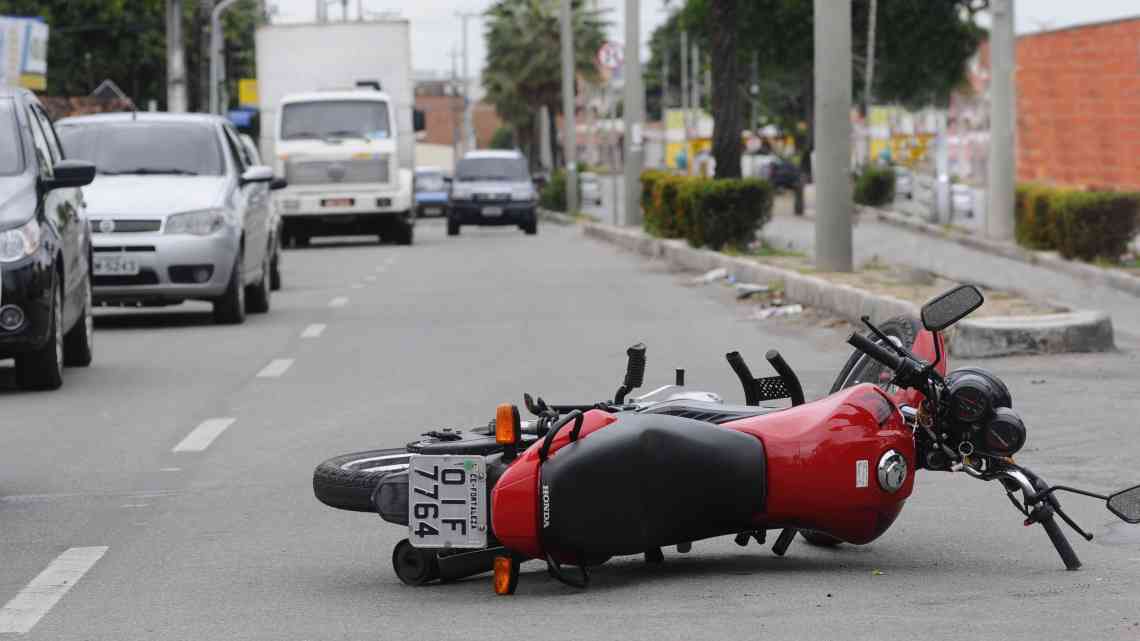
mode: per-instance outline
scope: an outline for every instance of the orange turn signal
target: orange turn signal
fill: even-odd
[[[520,415],[517,407],[511,404],[502,404],[497,407],[495,425],[495,436],[497,444],[509,446],[517,444],[521,438],[521,424]]]
[[[496,594],[501,595],[510,595],[514,593],[517,587],[520,570],[520,563],[509,557],[505,557],[499,556],[494,558],[494,589]]]

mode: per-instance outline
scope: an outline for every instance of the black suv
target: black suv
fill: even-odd
[[[22,387],[33,389],[55,389],[61,386],[63,365],[86,366],[92,361],[93,327],[91,304],[91,240],[80,187],[93,181],[96,168],[88,162],[66,160],[50,120],[36,97],[28,90],[0,88],[0,283],[0,359],[15,358],[17,379]]]
[[[516,225],[530,235],[537,233],[536,203],[537,195],[530,175],[526,158],[516,151],[474,151],[468,153],[457,163],[449,197],[447,233],[452,236],[459,235],[462,225]]]

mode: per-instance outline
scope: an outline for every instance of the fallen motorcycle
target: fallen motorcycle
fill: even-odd
[[[337,508],[378,513],[384,520],[407,527],[409,535],[393,549],[393,566],[401,581],[415,586],[493,571],[496,593],[514,593],[522,560],[544,559],[553,578],[585,588],[592,568],[615,556],[643,554],[648,562],[661,562],[666,545],[687,553],[694,541],[731,534],[739,545],[765,542],[768,530],[780,531],[772,550],[782,556],[798,533],[812,545],[867,544],[887,531],[913,490],[915,470],[955,472],[984,481],[997,481],[1028,525],[1041,524],[1069,571],[1082,565],[1057,522],[1058,517],[1086,540],[1093,538],[1066,514],[1056,494],[1068,492],[1104,500],[1109,510],[1128,523],[1140,523],[1140,485],[1108,496],[1062,485],[1052,486],[1012,458],[1026,443],[1027,431],[1004,382],[983,368],[948,369],[942,332],[983,304],[981,291],[960,285],[923,306],[920,323],[897,318],[879,327],[864,319],[869,335],[853,333],[847,342],[856,349],[827,397],[806,404],[798,377],[775,350],[766,355],[778,376],[756,379],[737,351],[726,356],[744,387],[746,405],[727,405],[718,395],[686,389],[683,370],[677,370],[675,383],[638,397],[626,399],[644,381],[645,347],[631,346],[626,377],[611,401],[579,406],[556,405],[524,395],[525,405],[536,419],[523,421],[516,406],[500,404],[490,424],[469,430],[437,429],[405,447],[348,454],[322,463],[314,472],[314,490],[320,501]],[[787,398],[791,407],[766,407],[759,404]]]

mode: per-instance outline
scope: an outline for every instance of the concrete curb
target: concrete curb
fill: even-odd
[[[1027,250],[1011,243],[1002,243],[951,230],[895,212],[857,205],[855,210],[874,216],[882,222],[953,242],[977,250],[1066,274],[1093,284],[1106,286],[1140,297],[1140,278],[1119,270],[1101,268],[1080,262],[1067,260],[1053,252]]]
[[[685,241],[657,239],[638,229],[616,227],[600,223],[586,222],[581,225],[584,234],[649,258],[663,260],[672,267],[699,273],[722,267],[738,281],[758,283],[782,281],[786,299],[822,309],[854,323],[865,315],[879,323],[897,315],[919,317],[919,307],[911,302],[828,281],[814,276],[704,249],[693,249]],[[1040,317],[988,318],[965,320],[958,324],[953,341],[953,353],[959,357],[972,358],[1016,354],[1109,351],[1114,349],[1111,319],[1103,312],[1077,312]]]
[[[536,211],[539,219],[561,225],[572,225],[576,223],[575,218],[567,214],[546,209],[539,207]]]

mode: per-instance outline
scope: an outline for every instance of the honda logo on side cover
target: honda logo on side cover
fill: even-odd
[[[550,523],[550,501],[549,486],[543,483],[542,488],[542,505],[543,527],[544,529],[548,527]]]

